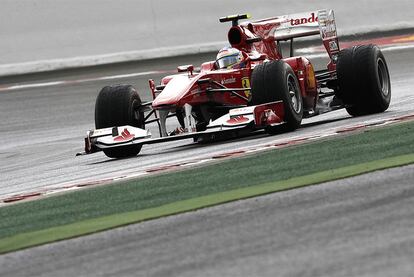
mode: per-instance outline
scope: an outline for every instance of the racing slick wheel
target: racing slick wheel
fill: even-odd
[[[377,45],[369,45],[355,46],[351,48],[341,50],[339,54],[337,65],[338,90],[336,95],[345,103],[347,112],[351,115],[356,116],[383,112],[389,107],[391,96],[391,86],[388,68],[384,57]]]
[[[128,125],[144,129],[144,116],[143,112],[139,112],[138,108],[141,104],[141,100],[136,90],[131,85],[114,85],[112,86],[106,86],[100,91],[95,103],[95,124],[97,129],[119,126]],[[122,158],[135,156],[140,152],[142,145],[129,145],[106,149],[102,150],[109,158]]]
[[[289,64],[281,60],[272,61],[266,62],[255,67],[252,73],[252,95],[249,105],[257,105],[282,100],[284,104],[285,115],[284,120],[287,123],[283,125],[282,130],[279,126],[272,127],[268,127],[267,130],[270,133],[274,133],[285,130],[288,131],[292,131],[298,128],[301,123],[303,115],[303,102],[299,85],[296,75]]]

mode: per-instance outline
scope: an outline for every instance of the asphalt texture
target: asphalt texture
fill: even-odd
[[[235,202],[228,204],[120,228],[105,232],[51,244],[0,256],[0,276],[302,276],[412,276],[414,269],[414,209],[414,165],[367,174],[347,179]]]
[[[303,120],[302,127],[295,132],[272,136],[265,134],[221,142],[201,145],[194,143],[192,139],[152,145],[144,145],[139,156],[135,158],[116,160],[109,159],[102,152],[87,156],[74,158],[75,153],[83,150],[83,140],[87,130],[94,128],[94,109],[95,99],[99,91],[103,86],[116,83],[129,83],[137,88],[144,101],[151,99],[148,87],[148,77],[159,81],[163,74],[152,74],[143,76],[77,83],[69,83],[45,87],[24,88],[11,91],[0,91],[0,168],[1,172],[0,187],[0,198],[30,191],[37,191],[50,187],[111,178],[163,165],[187,160],[194,157],[202,158],[247,147],[268,143],[285,138],[322,132],[330,128],[344,127],[362,123],[368,120],[404,115],[413,111],[414,96],[412,92],[412,83],[413,49],[386,52],[385,56],[388,62],[392,83],[392,95],[391,106],[385,113],[355,118],[350,117],[344,109]],[[212,53],[201,56],[192,56],[114,66],[106,68],[59,72],[47,74],[39,74],[0,80],[0,86],[18,85],[59,81],[71,81],[138,72],[145,72],[157,70],[174,70],[178,64],[190,64],[199,65],[203,61],[215,59]],[[168,128],[171,132],[179,125],[173,119]],[[155,124],[147,126],[153,134],[157,135],[157,128]],[[318,65],[327,63],[325,59],[315,59],[314,63]]]

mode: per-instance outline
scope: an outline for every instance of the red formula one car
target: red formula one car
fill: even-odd
[[[233,22],[228,34],[229,47],[220,50],[216,60],[203,63],[197,72],[192,65],[179,66],[177,75],[165,76],[156,87],[154,80],[149,80],[149,85],[154,101],[142,103],[136,90],[131,85],[117,85],[104,87],[97,97],[95,111],[95,124],[97,129],[88,131],[85,140],[85,150],[82,154],[90,154],[101,150],[109,157],[118,158],[138,155],[143,144],[188,138],[198,141],[213,139],[222,134],[235,134],[263,129],[272,134],[280,129],[293,130],[299,127],[303,118],[343,107],[353,116],[382,112],[388,108],[391,95],[391,87],[387,65],[384,56],[376,45],[357,46],[340,51],[333,10],[322,10],[311,12],[281,16],[255,21],[239,23],[239,20],[250,18],[247,14],[231,16],[220,18],[220,22]],[[329,62],[324,70],[315,70],[310,60],[302,56],[295,56],[293,42],[296,37],[319,35],[329,57]],[[158,138],[152,138],[150,132],[144,126],[151,122],[157,122],[160,134]],[[180,126],[174,130],[167,130],[166,119],[172,116],[177,117]],[[282,56],[281,41],[290,41],[290,57]]]

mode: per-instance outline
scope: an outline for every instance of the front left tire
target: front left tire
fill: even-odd
[[[143,112],[138,111],[141,104],[141,100],[135,88],[130,85],[114,85],[102,88],[97,97],[95,107],[95,125],[96,129],[128,125],[144,129],[145,128]],[[140,151],[143,145],[130,145],[126,146],[123,146],[105,149],[103,149],[104,154],[111,158],[123,158],[136,156]]]

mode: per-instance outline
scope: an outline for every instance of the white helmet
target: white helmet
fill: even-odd
[[[226,68],[231,68],[236,65],[242,62],[243,58],[243,56],[242,52],[235,48],[229,47],[225,47],[220,50],[217,55],[216,60],[217,67],[221,69]]]

